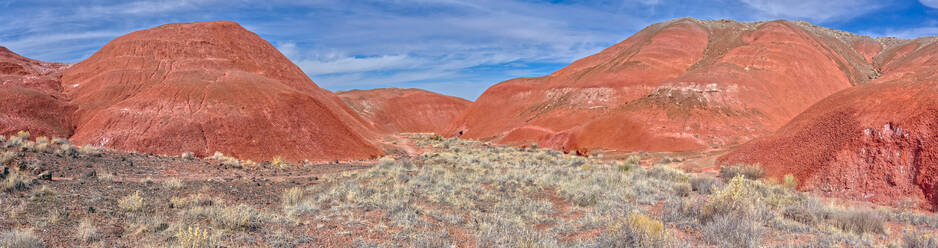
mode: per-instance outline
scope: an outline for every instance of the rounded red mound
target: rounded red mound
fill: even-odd
[[[917,200],[925,206],[938,207],[938,79],[937,73],[938,45],[932,39],[910,41],[890,47],[875,58],[881,61],[892,61],[880,66],[883,76],[871,83],[844,90],[817,103],[773,134],[748,143],[717,160],[723,164],[761,164],[766,170],[768,176],[778,178],[790,173],[800,180],[800,189],[822,192],[837,196],[886,204],[897,204],[907,199]]]
[[[4,47],[0,47],[0,135],[8,135],[21,131],[27,131],[36,136],[45,136],[68,137],[72,134],[71,123],[66,114],[72,110],[67,104],[62,94],[61,82],[62,72],[67,66],[67,64],[42,62],[23,57]]]
[[[779,21],[752,23],[728,21],[702,21],[686,18],[653,25],[599,53],[580,60],[548,76],[513,79],[491,87],[447,128],[445,134],[506,144],[531,144],[584,154],[596,149],[661,152],[673,152],[728,147],[774,131],[813,103],[840,90],[869,81],[874,71],[866,56],[879,44],[868,44],[870,38],[827,29],[800,22]]]
[[[62,84],[76,109],[71,117],[77,125],[71,141],[80,144],[92,144],[124,150],[165,154],[195,153],[201,157],[217,152],[243,159],[270,160],[276,155],[289,160],[339,160],[371,158],[382,154],[370,140],[375,135],[363,125],[361,119],[333,93],[320,88],[270,44],[255,34],[232,22],[169,24],[117,37],[92,56],[65,71]]]
[[[367,119],[375,129],[383,132],[398,133],[404,132],[417,133],[439,133],[460,113],[472,103],[462,98],[443,95],[419,89],[408,89],[386,88],[385,89],[357,90],[338,92],[339,97],[355,110],[358,114]]]

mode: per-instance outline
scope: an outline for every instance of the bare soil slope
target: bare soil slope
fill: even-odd
[[[765,167],[769,175],[777,177],[791,173],[800,180],[802,189],[888,204],[896,204],[907,198],[915,200],[928,206],[938,206],[938,120],[938,77],[934,74],[938,68],[938,46],[933,39],[917,39],[896,44],[874,58],[880,65],[883,76],[871,83],[842,91],[819,102],[772,135],[752,141],[719,159],[721,163],[758,163]]]
[[[338,92],[339,97],[355,110],[359,114],[370,122],[375,129],[383,132],[398,133],[402,132],[419,133],[439,133],[460,113],[472,102],[461,98],[443,95],[419,89],[407,89],[387,88],[385,89],[357,90]]]
[[[653,25],[599,53],[580,60],[548,76],[513,79],[491,87],[448,127],[445,134],[506,144],[536,144],[547,147],[586,154],[595,149],[607,149],[656,152],[683,151],[728,147],[774,131],[815,102],[840,90],[869,81],[876,73],[870,61],[881,44],[869,38],[813,26],[807,23],[783,21],[744,23],[729,21],[702,21],[686,18]]]
[[[69,136],[71,132],[70,122],[66,114],[70,109],[63,98],[60,82],[63,70],[68,66],[60,63],[51,63],[33,60],[21,56],[4,47],[0,47],[0,135],[10,135],[20,131],[28,131],[34,134],[44,136]]]
[[[77,109],[71,117],[76,126],[71,140],[78,144],[92,144],[116,149],[167,154],[194,152],[199,156],[205,156],[217,151],[243,159],[269,160],[276,155],[292,160],[303,159],[323,160],[371,158],[382,154],[370,140],[376,136],[362,124],[362,120],[333,93],[318,87],[302,71],[262,38],[232,22],[168,24],[119,37],[107,44],[90,58],[73,66],[64,73],[63,86]]]

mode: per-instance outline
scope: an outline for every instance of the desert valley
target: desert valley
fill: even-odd
[[[625,40],[545,76],[516,78],[493,85],[474,101],[418,89],[391,88],[334,92],[320,87],[273,45],[234,21],[167,24],[119,36],[77,64],[37,61],[0,46],[0,247],[938,247],[938,41],[938,37],[908,39],[868,37],[797,21],[744,22],[682,18],[650,25]]]

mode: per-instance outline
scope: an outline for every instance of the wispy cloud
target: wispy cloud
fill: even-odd
[[[849,19],[864,15],[882,8],[888,5],[889,1],[863,0],[788,0],[784,1],[768,0],[741,0],[746,4],[768,16],[780,18],[792,18],[809,20],[820,23],[824,23]]]
[[[925,6],[926,6],[930,8],[938,8],[938,0],[919,0],[919,2]]]

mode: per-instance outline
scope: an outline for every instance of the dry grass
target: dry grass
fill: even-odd
[[[209,248],[216,247],[215,243],[212,239],[209,230],[201,228],[197,226],[190,226],[183,229],[179,229],[176,234],[176,244],[172,247],[179,248]]]
[[[0,247],[9,248],[40,248],[45,246],[42,243],[31,230],[11,230],[0,233]]]
[[[91,219],[85,218],[80,221],[77,227],[75,237],[77,239],[84,242],[91,242],[99,240],[101,238],[101,234]]]
[[[124,197],[119,200],[118,205],[120,209],[126,212],[138,212],[143,208],[144,204],[144,199],[140,196],[140,192],[136,191],[134,194],[128,195]]]
[[[752,180],[756,180],[760,179],[764,177],[764,169],[759,164],[751,165],[747,165],[739,164],[733,166],[725,165],[720,167],[719,177],[725,180],[729,180],[739,175],[743,175],[747,179]]]
[[[162,184],[164,188],[169,189],[179,189],[185,186],[183,182],[180,179],[176,178],[171,178],[167,180],[165,180]]]
[[[916,230],[906,230],[903,234],[904,248],[938,248],[938,234],[935,233]]]
[[[32,179],[26,175],[17,171],[10,171],[10,172],[3,181],[0,185],[0,189],[6,192],[11,192],[25,190],[29,189],[29,185],[31,184]]]
[[[16,157],[17,156],[15,152],[9,151],[5,151],[1,153],[0,154],[0,165],[8,166]]]

